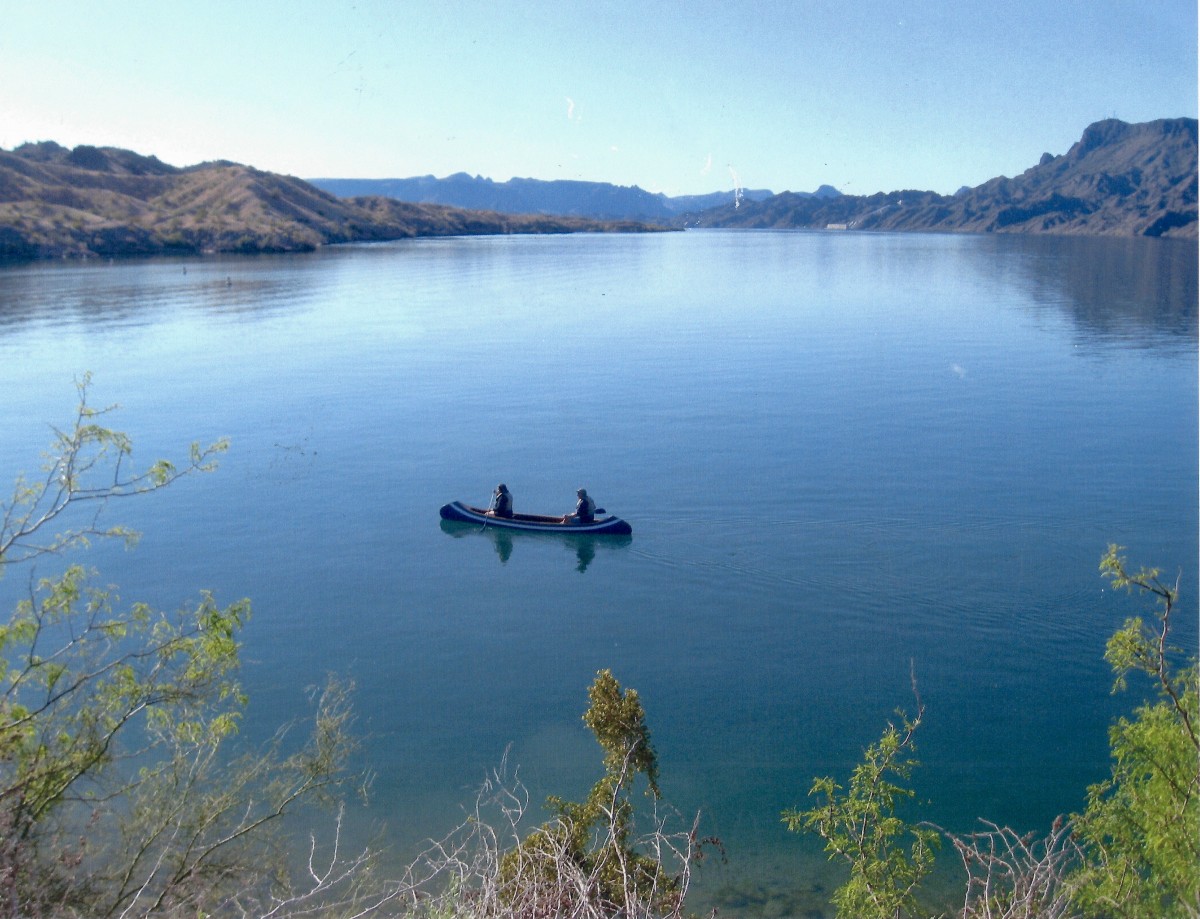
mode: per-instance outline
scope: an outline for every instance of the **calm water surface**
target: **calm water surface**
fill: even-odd
[[[249,595],[256,611],[244,639],[250,739],[304,709],[304,689],[331,671],[355,679],[365,761],[376,773],[372,807],[353,816],[359,832],[381,820],[400,854],[451,828],[506,749],[534,797],[583,795],[597,775],[600,754],[580,720],[594,671],[606,666],[644,699],[669,801],[726,842],[730,864],[706,869],[698,902],[752,915],[766,894],[791,896],[790,909],[819,908],[838,881],[815,846],[783,831],[779,811],[804,803],[813,775],[844,776],[898,707],[913,708],[911,672],[927,709],[915,782],[930,820],[965,831],[981,816],[1030,831],[1075,808],[1106,769],[1106,725],[1134,696],[1110,697],[1103,642],[1135,605],[1106,592],[1096,566],[1108,542],[1125,544],[1132,559],[1183,573],[1179,641],[1195,648],[1197,557],[1196,246],[1158,241],[758,232],[691,232],[665,235],[447,239],[331,249],[305,256],[17,266],[0,272],[0,470],[33,470],[53,424],[70,421],[74,375],[92,370],[94,403],[121,402],[114,424],[133,435],[139,460],[182,455],[192,439],[232,438],[219,472],[110,510],[145,535],[135,552],[100,546],[89,558],[126,596],[174,608],[207,587],[225,602]],[[441,526],[436,508],[454,498],[482,504],[502,479],[525,512],[565,512],[580,484],[635,528],[628,541],[509,537]]]

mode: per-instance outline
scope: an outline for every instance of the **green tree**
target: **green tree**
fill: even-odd
[[[1085,861],[1073,879],[1076,903],[1089,915],[1120,917],[1200,916],[1200,744],[1196,735],[1200,716],[1200,684],[1195,656],[1187,661],[1182,651],[1169,645],[1170,620],[1179,596],[1178,580],[1173,586],[1164,582],[1158,569],[1130,570],[1119,546],[1111,545],[1101,562],[1101,571],[1114,587],[1152,597],[1156,606],[1153,625],[1133,616],[1109,640],[1105,654],[1116,675],[1114,692],[1125,689],[1132,673],[1148,676],[1158,699],[1139,706],[1131,718],[1121,717],[1110,730],[1112,769],[1110,778],[1089,788],[1087,810],[1075,818],[1076,832],[1085,851]]]
[[[311,737],[291,742],[281,733],[269,748],[237,760],[228,750],[246,702],[237,681],[239,637],[251,610],[245,599],[223,608],[208,594],[176,613],[165,613],[140,603],[123,606],[111,590],[95,588],[83,566],[70,565],[60,574],[34,582],[0,630],[0,915],[198,915],[233,903],[265,914],[293,903],[333,902],[361,878],[362,859],[309,871],[313,881],[296,893],[282,870],[287,851],[272,832],[284,814],[336,791],[350,747],[346,688],[332,682],[316,698]],[[132,441],[100,422],[113,407],[95,411],[87,405],[88,378],[78,383],[79,405],[72,426],[57,431],[39,480],[18,479],[12,500],[0,506],[0,568],[80,547],[95,537],[135,538],[136,533],[100,523],[100,511],[114,499],[153,492],[189,474],[209,470],[225,443],[193,448],[187,464],[158,461],[142,472],[129,470]]]
[[[816,778],[808,795],[818,798],[818,805],[808,810],[790,809],[783,812],[783,821],[792,832],[814,832],[823,839],[830,859],[838,858],[848,864],[851,876],[832,896],[839,917],[847,919],[891,919],[916,912],[915,890],[931,869],[940,840],[937,831],[907,822],[895,814],[899,803],[916,795],[913,790],[900,783],[908,781],[916,764],[914,736],[921,723],[925,710],[918,697],[916,717],[910,718],[898,711],[899,725],[889,722],[880,740],[867,748],[862,762],[853,770],[847,789],[830,777]],[[901,842],[908,839],[907,850]]]

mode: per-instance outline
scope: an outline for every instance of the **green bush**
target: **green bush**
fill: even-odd
[[[1157,568],[1130,573],[1118,546],[1110,546],[1100,568],[1115,588],[1135,591],[1155,598],[1154,626],[1134,616],[1107,643],[1106,656],[1116,675],[1114,691],[1124,690],[1132,673],[1149,677],[1158,699],[1139,706],[1131,718],[1122,717],[1110,728],[1112,770],[1110,778],[1089,788],[1087,809],[1075,818],[1076,830],[1087,857],[1076,878],[1076,902],[1088,916],[1143,917],[1200,916],[1200,744],[1196,735],[1200,716],[1200,684],[1195,656],[1180,666],[1181,651],[1168,645],[1171,617],[1178,598],[1178,586],[1164,583]]]

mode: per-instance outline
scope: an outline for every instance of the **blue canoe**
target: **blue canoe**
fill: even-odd
[[[562,517],[521,514],[515,514],[510,518],[488,516],[486,509],[473,507],[456,501],[441,507],[440,514],[442,519],[476,524],[484,526],[535,532],[550,532],[567,534],[616,535],[630,535],[633,531],[628,523],[615,516],[602,517],[589,524],[563,523]]]

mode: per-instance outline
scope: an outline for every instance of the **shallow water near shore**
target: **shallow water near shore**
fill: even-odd
[[[97,545],[87,559],[126,597],[175,608],[207,587],[224,603],[248,595],[255,607],[244,641],[248,743],[305,710],[304,690],[332,671],[355,680],[363,763],[375,772],[371,807],[350,814],[356,838],[383,821],[399,861],[457,824],[482,780],[507,757],[538,802],[548,794],[580,797],[598,776],[601,754],[580,719],[597,668],[640,691],[669,802],[725,843],[729,862],[702,868],[694,906],[732,915],[819,915],[840,879],[815,843],[785,832],[779,812],[804,805],[814,775],[842,779],[898,708],[914,709],[913,676],[926,710],[914,779],[925,819],[964,832],[980,817],[1032,831],[1083,805],[1086,786],[1106,774],[1106,724],[1139,696],[1111,696],[1103,642],[1140,605],[1108,591],[1096,568],[1108,542],[1124,544],[1132,561],[1182,571],[1178,644],[1196,647],[1197,471],[1196,246],[1166,241],[789,232],[708,231],[649,235],[440,239],[330,248],[311,255],[10,266],[0,270],[0,471],[34,470],[53,424],[70,422],[76,374],[93,371],[92,402],[122,404],[110,422],[133,435],[138,462],[185,454],[191,440],[232,439],[219,471],[108,512],[144,534],[136,551]],[[580,485],[633,526],[632,538],[585,539],[443,527],[437,507],[454,499],[483,505],[499,480],[510,485],[520,513],[565,513]],[[0,596],[9,602],[28,581],[9,573]],[[953,852],[942,852],[947,881],[954,877]]]

